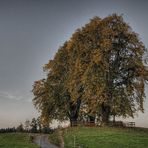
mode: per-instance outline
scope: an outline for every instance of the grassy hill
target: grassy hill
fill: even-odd
[[[73,128],[70,128],[63,130],[63,137],[65,144],[65,148],[71,148],[73,147],[78,148],[82,147],[80,148],[148,148],[148,129],[134,128],[111,128],[83,127],[77,127]],[[56,135],[54,132],[54,134],[49,137],[52,137],[57,143],[56,137],[58,138],[60,136],[56,136]],[[54,135],[54,139],[53,137]]]
[[[0,148],[38,148],[38,146],[37,146],[30,141],[29,138],[28,134],[22,133],[0,133]]]

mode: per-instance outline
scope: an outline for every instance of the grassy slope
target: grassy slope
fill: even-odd
[[[1,133],[0,136],[0,148],[37,148],[39,147],[34,144],[29,140],[29,136],[27,134],[23,133]]]
[[[75,148],[81,147],[86,148],[148,148],[148,129],[141,129],[137,128],[129,129],[110,128],[84,127],[74,127],[76,128],[71,128],[65,129],[63,133],[64,133],[65,148],[70,148],[74,147],[74,138],[75,140]],[[52,134],[51,133],[50,137],[49,137],[51,141],[51,143],[54,138],[53,142],[57,143],[58,140],[57,139],[58,137],[56,133]]]
[[[81,146],[85,148],[127,148],[148,148],[148,130],[132,129],[128,129],[110,128],[98,128],[92,127],[94,128],[78,127],[80,128],[70,128],[66,131],[65,132],[64,137],[65,143],[65,147],[72,147],[74,144],[74,138],[75,136],[75,141],[76,147]]]

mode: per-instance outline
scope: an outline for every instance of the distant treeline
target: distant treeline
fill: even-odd
[[[6,133],[17,132],[17,131],[15,127],[11,128],[2,128],[0,129],[0,133]]]
[[[40,121],[40,118],[35,119],[34,117],[31,121],[27,120],[26,120],[24,124],[20,123],[19,126],[10,128],[2,128],[0,129],[0,133],[7,133],[20,132],[35,133],[52,133],[54,130],[49,127],[49,125],[42,125]]]

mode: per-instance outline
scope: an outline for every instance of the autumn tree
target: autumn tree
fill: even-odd
[[[42,112],[42,116],[53,119],[65,119],[69,118],[71,122],[76,121],[79,115],[79,111],[84,109],[89,115],[101,114],[102,120],[105,124],[108,123],[110,115],[127,117],[128,116],[134,117],[134,114],[138,111],[144,111],[143,104],[145,96],[144,91],[145,83],[147,79],[148,73],[143,55],[147,52],[147,50],[137,35],[125,21],[124,23],[122,16],[114,14],[103,19],[97,17],[93,18],[90,22],[80,29],[77,30],[72,36],[70,40],[65,43],[62,47],[60,47],[53,60],[50,60],[48,64],[46,64],[44,68],[47,73],[47,78],[34,83],[33,92],[35,96],[34,101],[35,106]]]
[[[44,70],[47,74],[47,79],[43,79],[35,82],[33,86],[33,92],[35,97],[33,100],[34,104],[39,111],[41,111],[41,118],[43,123],[45,123],[45,124],[54,119],[57,119],[61,121],[69,119],[71,122],[76,122],[78,117],[78,114],[81,102],[80,97],[74,100],[71,97],[71,95],[68,89],[69,77],[70,76],[69,72],[71,68],[70,61],[69,52],[67,46],[67,42],[61,47],[60,47],[53,60],[51,60],[44,66]]]

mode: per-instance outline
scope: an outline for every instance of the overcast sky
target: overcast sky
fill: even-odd
[[[148,1],[144,0],[74,0],[0,0],[0,127],[8,127],[14,126],[26,120],[37,116],[37,112],[34,108],[31,101],[33,97],[31,93],[32,86],[34,81],[44,77],[42,70],[43,65],[47,63],[49,59],[53,58],[55,53],[60,45],[70,38],[73,32],[78,28],[86,24],[93,16],[105,17],[113,13],[123,14],[124,20],[130,24],[134,31],[139,34],[146,47],[148,47]],[[145,103],[145,114],[139,114],[139,117],[135,119],[137,126],[148,126],[148,100]],[[146,97],[148,98],[148,88],[146,88]]]

